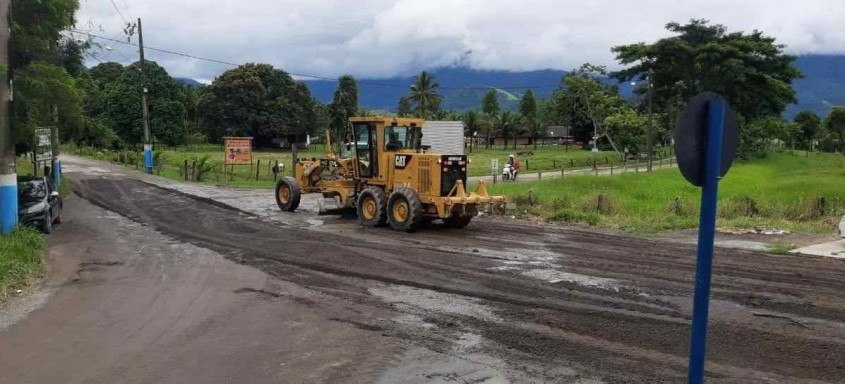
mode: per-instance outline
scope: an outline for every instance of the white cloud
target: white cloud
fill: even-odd
[[[667,22],[703,18],[726,25],[732,30],[760,30],[775,37],[793,53],[845,53],[845,29],[840,26],[845,17],[845,2],[838,0],[746,0],[698,0],[694,1],[660,0],[629,1],[625,0],[559,1],[537,0],[358,0],[260,0],[233,2],[198,0],[125,0],[114,0],[121,14],[107,1],[83,0],[78,20],[79,29],[101,24],[107,35],[118,36],[125,18],[143,17],[146,45],[232,62],[267,62],[293,73],[334,76],[348,72],[360,77],[379,77],[413,73],[421,69],[460,63],[483,69],[523,70],[549,68],[569,69],[587,61],[611,66],[615,65],[610,49],[614,45],[653,40],[667,35],[663,27]],[[209,79],[224,71],[228,66],[148,51],[148,56],[166,67],[173,75]],[[113,50],[92,52],[102,60],[132,61],[138,56],[135,48],[109,42]]]

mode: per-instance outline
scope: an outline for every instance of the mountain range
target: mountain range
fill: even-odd
[[[537,97],[542,98],[548,97],[560,85],[562,76],[567,72],[559,70],[542,70],[517,72],[505,71],[477,70],[464,67],[448,67],[431,70],[440,86],[440,91],[444,98],[442,108],[461,110],[479,108],[483,96],[490,87],[497,88],[502,108],[515,109],[526,89],[531,88]],[[797,92],[798,103],[788,106],[784,116],[790,119],[802,109],[810,109],[824,118],[832,105],[845,105],[845,55],[804,55],[797,58],[796,65],[804,74],[804,78],[795,81],[793,85]],[[400,97],[406,94],[408,89],[413,82],[413,76],[382,79],[358,79],[359,95],[359,105],[365,109],[395,111]],[[315,97],[323,103],[330,103],[337,84],[333,81],[321,80],[307,80],[306,83]],[[620,84],[620,92],[626,97],[632,95],[632,87],[628,82]]]

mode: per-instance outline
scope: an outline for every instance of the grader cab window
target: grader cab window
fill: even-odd
[[[421,136],[421,131],[419,127],[395,126],[388,126],[385,131],[385,150],[390,151],[396,151],[402,149],[418,149],[420,144]]]
[[[375,155],[376,143],[375,127],[369,124],[354,124],[354,143],[348,144],[355,147],[355,151],[359,165],[359,173],[361,177],[373,177],[377,159]]]

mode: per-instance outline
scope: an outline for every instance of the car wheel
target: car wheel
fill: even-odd
[[[60,224],[63,222],[62,213],[62,208],[60,207],[59,206],[58,211],[56,218],[53,220],[53,224]]]
[[[51,214],[49,210],[44,214],[41,225],[41,231],[46,234],[50,234],[52,231],[52,223]]]

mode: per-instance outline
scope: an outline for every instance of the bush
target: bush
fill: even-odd
[[[749,196],[742,196],[740,197],[727,199],[719,204],[719,217],[726,219],[734,219],[742,217],[756,217],[761,215],[761,210],[756,200]]]
[[[686,199],[679,197],[675,197],[667,206],[666,211],[671,214],[680,217],[688,217],[696,215],[698,212],[697,205]]]
[[[519,195],[512,198],[512,202],[519,207],[532,207],[540,204],[539,199],[535,196],[533,191],[529,190],[527,194]]]
[[[585,212],[595,212],[604,215],[608,215],[616,213],[619,211],[619,205],[608,193],[600,192],[589,196],[582,202],[582,210]]]
[[[554,221],[558,221],[570,223],[584,223],[593,226],[595,226],[599,224],[600,217],[594,213],[585,213],[570,209],[561,209],[554,212],[554,214],[547,219]]]

